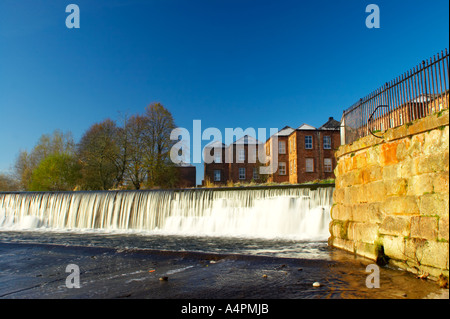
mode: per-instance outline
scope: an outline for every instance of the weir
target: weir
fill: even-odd
[[[330,213],[334,185],[316,185],[279,186],[273,187],[187,189],[167,190],[68,192],[34,192],[0,193],[0,231],[5,230],[86,230],[110,232],[140,232],[152,234],[234,237],[281,238],[308,240],[327,240],[329,236]]]

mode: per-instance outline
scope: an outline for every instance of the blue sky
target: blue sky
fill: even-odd
[[[192,120],[201,120],[203,129],[208,127],[225,128],[281,128],[287,125],[298,128],[303,122],[318,127],[332,116],[339,120],[344,109],[388,81],[449,46],[449,2],[445,0],[389,0],[292,1],[240,0],[126,0],[0,0],[0,173],[11,169],[20,150],[31,150],[41,135],[58,129],[72,132],[76,140],[93,124],[107,118],[118,119],[120,113],[139,114],[151,102],[160,102],[172,112],[177,125],[192,130]],[[65,8],[72,2],[80,7],[80,29],[68,29],[65,24],[66,16]],[[376,3],[380,9],[380,29],[368,29],[365,24],[367,4]],[[203,166],[197,165],[198,184],[203,176]]]

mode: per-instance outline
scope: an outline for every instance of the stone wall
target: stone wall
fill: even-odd
[[[329,244],[381,262],[389,260],[390,264],[418,274],[435,278],[442,274],[448,277],[449,261],[449,114],[448,109],[411,123],[386,131],[383,140],[370,135],[360,139],[351,144],[341,146],[335,155],[338,161],[335,171],[336,179],[336,186],[331,216]]]

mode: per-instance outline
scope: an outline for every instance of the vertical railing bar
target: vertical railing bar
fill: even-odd
[[[433,67],[431,71],[433,75],[433,90],[434,106],[435,110],[433,111],[437,112],[438,110],[438,106],[439,100],[438,95],[438,81],[437,72],[436,59],[436,55],[434,55],[433,58],[434,64],[433,62]],[[434,70],[434,75],[433,72],[433,68]]]
[[[445,93],[442,89],[442,83],[441,66],[441,58],[443,57],[442,54],[440,59],[439,54],[438,52],[437,57],[438,55],[438,61],[437,66],[438,66],[439,82],[440,95],[441,103],[443,102],[444,97]]]
[[[422,92],[422,96],[426,96],[426,84],[424,87],[424,69],[425,61],[422,62],[422,67],[421,67],[419,75],[421,76],[421,82]],[[423,116],[424,108],[424,104],[422,101],[421,106],[422,111],[419,118],[422,118]],[[425,80],[426,82],[426,79]],[[422,99],[423,101],[423,98]]]
[[[417,68],[417,73],[415,74],[416,86],[416,92],[414,110],[414,120],[418,119],[419,118],[420,104],[421,86],[420,83],[421,83],[420,79],[420,75],[419,71],[420,69],[420,65],[418,65]]]
[[[406,107],[406,105],[404,102],[406,96],[405,85],[405,74],[402,74],[400,77],[400,86],[399,91],[400,89],[399,100],[399,107],[398,111],[399,115],[399,120],[400,118],[398,125],[403,125],[405,117],[405,113],[404,111]]]
[[[428,103],[427,112],[427,116],[432,113],[433,98],[432,91],[432,65],[428,62],[429,60],[427,59],[427,70],[426,70],[428,78],[428,84],[430,99]],[[431,77],[430,74],[430,70],[431,72]],[[431,59],[430,57],[430,61],[431,63]]]
[[[400,102],[400,92],[399,92],[401,85],[401,76],[397,77],[396,92],[396,104],[394,113],[395,115],[395,127],[399,126],[400,124],[399,117],[400,119],[399,112],[401,112],[400,107],[401,103]]]
[[[390,128],[391,126],[391,118],[394,102],[394,89],[393,91],[394,85],[394,80],[392,80],[389,82],[388,93],[389,91],[388,98],[388,105],[387,112],[384,116],[386,120],[387,118],[387,126],[385,127]]]

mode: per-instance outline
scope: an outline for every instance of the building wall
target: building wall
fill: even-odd
[[[187,188],[196,187],[196,167],[194,166],[180,166],[176,168],[178,169],[179,179],[177,184],[177,188]]]
[[[292,183],[301,183],[325,179],[331,179],[335,177],[334,173],[334,169],[336,165],[336,161],[334,153],[340,144],[340,135],[339,130],[297,130],[289,136],[289,145],[292,145],[291,150],[289,154],[289,162],[294,164],[293,170],[289,180]],[[331,149],[324,149],[323,140],[323,136],[330,136],[331,142]],[[331,160],[331,172],[325,172],[324,165],[324,159],[327,158]],[[306,149],[305,139],[309,135],[312,139],[312,149]],[[307,171],[306,167],[307,159],[311,159],[313,162],[313,171],[311,172]]]
[[[335,170],[336,176],[334,199],[331,216],[329,244],[375,260],[383,258],[393,265],[418,274],[427,274],[435,278],[442,274],[448,277],[449,259],[449,112],[446,110],[387,131],[383,139],[367,136],[358,140],[351,144],[341,146],[336,154],[338,164]]]
[[[257,158],[254,158],[253,149],[254,149],[258,152],[259,145],[251,145],[250,149],[248,144],[239,144],[241,145],[231,144],[228,150],[230,158],[232,159],[232,163],[228,163],[229,171],[228,181],[235,183],[240,182],[250,182],[255,179],[253,179],[253,169],[260,166],[257,161]],[[245,158],[242,162],[239,158],[239,150],[241,146],[245,151]],[[240,179],[239,168],[245,168],[245,179]]]
[[[289,182],[290,177],[289,172],[290,172],[289,157],[289,153],[288,136],[278,136],[277,142],[284,142],[285,146],[285,152],[280,154],[280,147],[275,148],[271,144],[270,154],[268,154],[272,157],[274,151],[277,151],[278,159],[277,163],[276,172],[272,174],[268,177],[268,181],[278,183]],[[285,174],[280,174],[280,163],[285,163]],[[271,163],[275,163],[273,160]]]

